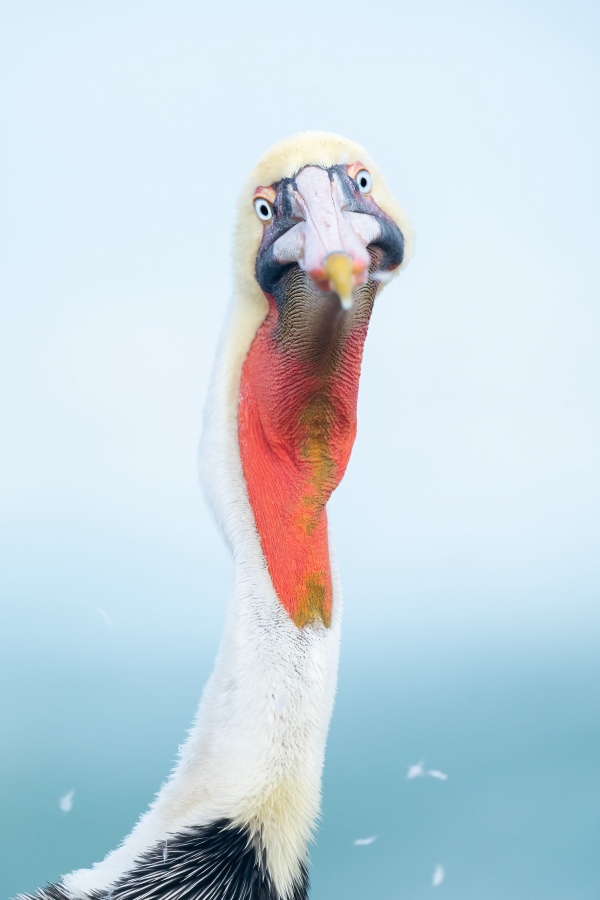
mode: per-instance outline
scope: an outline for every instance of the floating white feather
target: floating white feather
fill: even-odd
[[[72,789],[59,798],[59,807],[62,812],[67,813],[72,810],[74,794],[76,792]]]

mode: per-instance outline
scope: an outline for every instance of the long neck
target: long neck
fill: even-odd
[[[240,324],[234,320],[224,361],[214,382],[204,445],[204,469],[209,495],[234,553],[234,586],[218,657],[178,763],[154,803],[121,846],[92,870],[79,870],[63,881],[74,898],[102,891],[137,872],[143,880],[146,866],[160,865],[170,845],[178,855],[181,835],[196,835],[220,823],[263,861],[273,900],[303,900],[306,896],[306,850],[319,810],[322,767],[337,678],[341,613],[341,588],[329,552],[325,502],[343,474],[354,438],[357,388],[362,346],[373,298],[366,292],[353,315],[341,321],[335,308],[318,306],[314,317],[296,318],[296,334],[310,351],[299,363],[290,326],[295,304],[271,304],[245,347],[239,339]],[[285,555],[274,552],[273,536],[288,550],[294,565],[285,576],[290,584],[297,575],[301,594],[290,596],[278,580]],[[321,590],[315,601],[307,601],[313,572],[322,572]],[[272,394],[263,361],[265,352],[276,375]],[[261,448],[264,468],[254,463],[251,452]],[[264,482],[275,487],[275,497],[264,489]],[[267,498],[277,513],[270,519]]]

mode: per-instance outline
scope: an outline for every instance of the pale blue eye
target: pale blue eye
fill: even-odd
[[[271,205],[266,199],[259,197],[254,200],[254,209],[259,219],[264,222],[270,221],[273,216],[273,210]]]
[[[366,194],[370,192],[372,188],[372,179],[370,173],[365,169],[361,169],[357,174],[355,179],[359,188],[362,193]]]

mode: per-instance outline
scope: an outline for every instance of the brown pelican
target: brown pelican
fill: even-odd
[[[318,816],[324,752],[336,687],[341,619],[341,588],[335,564],[330,555],[326,504],[347,466],[356,431],[356,408],[362,353],[374,300],[382,284],[405,263],[411,235],[407,220],[387,190],[381,174],[361,146],[331,133],[304,133],[280,142],[260,159],[241,194],[234,248],[236,279],[235,295],[212,383],[201,448],[201,470],[207,496],[234,557],[235,577],[224,633],[212,676],[206,685],[195,720],[171,776],[123,844],[90,869],[77,870],[35,894],[38,900],[150,900],[302,900],[308,896],[307,848]]]

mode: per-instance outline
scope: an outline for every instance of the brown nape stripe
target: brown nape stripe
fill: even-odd
[[[233,826],[228,820],[224,819],[205,826],[198,826],[172,836],[156,845],[140,857],[135,866],[106,891],[89,893],[88,900],[284,900],[273,884],[266,863],[264,850],[258,849],[246,829]],[[55,883],[31,895],[19,895],[18,900],[72,900],[60,885]],[[299,878],[294,885],[292,894],[285,900],[308,900],[309,880],[306,863],[301,862]]]

